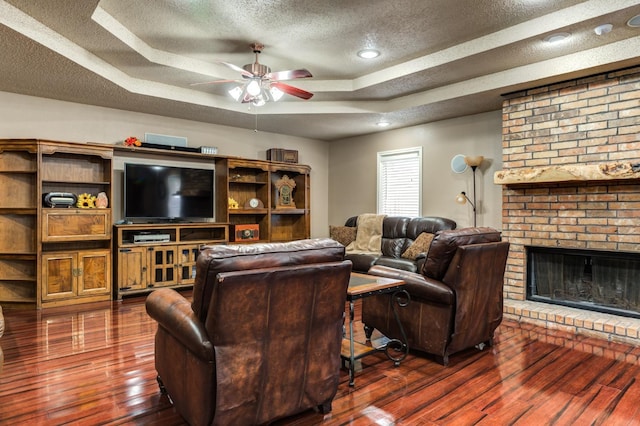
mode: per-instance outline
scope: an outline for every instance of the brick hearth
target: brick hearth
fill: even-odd
[[[503,236],[512,243],[505,278],[505,316],[517,320],[613,340],[623,340],[638,344],[640,320],[534,302],[526,301],[526,246],[536,246],[636,252],[640,251],[640,179],[624,180],[545,183],[521,183],[503,186]],[[617,162],[640,163],[640,67],[619,71],[532,89],[509,95],[503,104],[503,169],[510,171],[525,170],[538,167],[584,165]]]

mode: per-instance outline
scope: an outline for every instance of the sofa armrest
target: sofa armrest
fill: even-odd
[[[413,272],[418,272],[416,264],[413,260],[402,258],[397,258],[385,256],[381,256],[375,260],[373,266],[377,265],[380,266],[384,266],[406,271]]]
[[[356,253],[352,253],[346,252],[344,258],[346,260],[350,260],[352,263],[352,270],[354,271],[366,273],[369,269],[374,263],[379,256],[374,254]]]
[[[452,289],[448,286],[440,281],[426,277],[420,274],[401,270],[384,266],[374,265],[368,272],[368,274],[390,278],[400,279],[406,282],[406,289],[413,298],[417,298],[441,304],[451,305],[455,303],[455,295]]]
[[[194,354],[204,361],[214,361],[213,348],[206,331],[204,327],[200,322],[193,311],[190,302],[177,292],[171,289],[159,289],[152,292],[147,298],[145,304],[147,312],[165,331],[187,347]]]

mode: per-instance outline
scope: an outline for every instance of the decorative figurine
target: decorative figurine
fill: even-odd
[[[126,146],[135,147],[139,147],[143,144],[142,143],[137,137],[131,136],[126,139],[125,139],[123,143]]]
[[[105,192],[99,192],[97,196],[95,202],[95,207],[100,208],[106,208],[108,205],[108,198]]]

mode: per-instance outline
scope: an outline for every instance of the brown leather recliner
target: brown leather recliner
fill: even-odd
[[[476,346],[492,345],[494,332],[502,320],[503,312],[503,283],[509,243],[502,241],[500,232],[489,227],[439,231],[432,242],[421,274],[380,266],[373,266],[368,274],[403,279],[406,283],[406,289],[410,295],[410,301],[406,307],[396,307],[407,338],[409,348],[435,355],[443,365],[447,365],[451,354]],[[401,333],[394,316],[390,296],[382,295],[363,299],[362,316],[369,337],[374,328],[391,338],[402,338]]]
[[[155,363],[161,388],[169,394],[178,412],[192,425],[262,424],[316,407],[322,412],[329,411],[338,386],[341,366],[340,354],[346,294],[352,263],[344,260],[344,247],[331,239],[315,239],[283,243],[206,247],[198,258],[192,303],[172,289],[158,289],[149,295],[146,302],[147,313],[159,323],[155,341]]]

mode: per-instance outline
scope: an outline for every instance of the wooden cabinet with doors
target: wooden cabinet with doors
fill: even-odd
[[[0,303],[12,305],[32,305],[38,308],[111,299],[111,208],[80,208],[74,203],[46,203],[47,195],[56,194],[55,198],[69,200],[82,194],[96,196],[103,191],[108,200],[112,200],[112,169],[113,147],[104,145],[62,142],[32,139],[0,139],[0,236],[0,298]]]
[[[93,296],[101,296],[105,294],[110,294],[111,280],[111,250],[83,250],[76,252],[45,253],[42,257],[42,302],[50,302],[58,300],[74,299]]]
[[[124,296],[146,293],[160,287],[189,288],[194,284],[197,257],[202,246],[210,244],[222,244],[228,242],[228,225],[223,223],[179,223],[175,224],[143,224],[115,225],[115,280],[116,296],[119,300]]]

